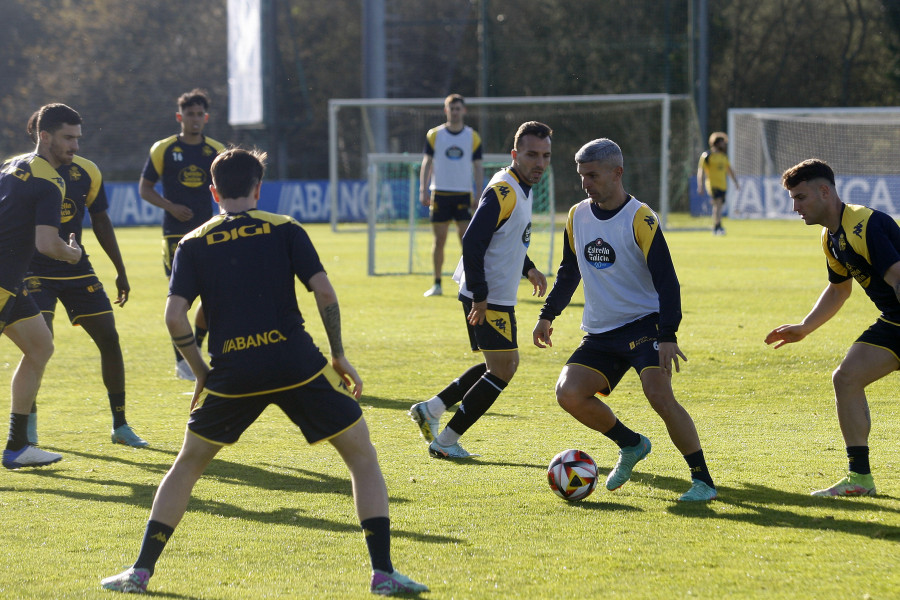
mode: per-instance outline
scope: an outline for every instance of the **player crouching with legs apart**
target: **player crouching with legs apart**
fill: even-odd
[[[871,384],[897,371],[900,364],[900,228],[892,216],[875,209],[843,202],[837,193],[834,170],[821,159],[809,159],[795,165],[783,173],[781,182],[792,198],[793,208],[807,225],[820,225],[822,248],[827,260],[828,283],[811,310],[800,323],[780,325],[767,335],[765,342],[777,348],[801,341],[836,315],[851,294],[855,278],[880,312],[878,319],[857,338],[832,376],[837,415],[848,458],[848,474],[832,486],[812,492],[813,497],[875,496],[876,491],[869,458],[869,439],[872,423],[865,389]]]
[[[570,209],[565,232],[563,256],[553,287],[543,307],[533,333],[533,342],[540,348],[551,346],[552,322],[568,304],[580,281],[584,281],[585,302],[581,329],[588,333],[562,370],[556,386],[557,403],[583,424],[605,435],[619,446],[619,460],[605,482],[608,490],[616,490],[630,479],[634,466],[651,452],[650,440],[625,426],[596,394],[609,395],[630,367],[637,370],[646,399],[663,420],[675,447],[682,453],[690,470],[693,486],[678,499],[682,501],[709,501],[718,495],[707,467],[693,419],[676,400],[671,386],[672,364],[679,371],[679,358],[687,360],[677,345],[676,334],[681,318],[680,285],[656,216],[649,207],[625,192],[622,182],[624,163],[621,148],[606,137],[588,143],[577,152],[575,158],[583,189],[590,196]]]
[[[383,595],[427,591],[426,587],[395,571],[391,563],[387,489],[358,401],[362,390],[362,381],[343,353],[338,300],[306,231],[292,218],[256,210],[266,155],[233,148],[217,156],[211,167],[213,195],[223,212],[183,238],[175,254],[165,318],[172,339],[197,377],[184,445],[156,493],[138,558],[131,568],[100,583],[106,589],[127,592],[144,592],[157,560],[186,510],[195,483],[222,447],[235,443],[270,403],[278,405],[299,428],[309,443],[329,440],[349,467],[355,504],[373,567],[370,591]],[[321,354],[304,328],[295,293],[295,276],[313,293],[330,342],[331,363]],[[208,318],[212,369],[207,366],[196,343],[187,314],[191,304],[200,295]],[[273,341],[266,344],[242,344],[248,331]],[[207,243],[214,238],[224,243]]]

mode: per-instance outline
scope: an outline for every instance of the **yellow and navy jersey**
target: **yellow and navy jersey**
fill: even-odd
[[[109,207],[101,173],[96,164],[82,156],[75,156],[72,164],[60,166],[57,171],[65,182],[66,190],[61,209],[59,232],[61,238],[67,242],[70,235],[74,233],[79,244],[82,245],[83,222],[86,211],[93,215],[106,211]],[[31,262],[30,271],[33,275],[45,277],[61,277],[88,274],[93,272],[86,251],[76,265],[56,260],[36,252]]]
[[[180,222],[167,211],[164,216],[163,229],[165,234],[184,234],[205,223],[213,215],[212,198],[209,189],[211,182],[210,168],[215,156],[224,149],[224,144],[205,136],[200,144],[186,144],[180,140],[177,134],[156,142],[152,147],[141,176],[151,182],[162,180],[163,196],[174,203],[188,206],[195,214],[189,222]]]
[[[35,226],[42,225],[59,227],[62,200],[66,192],[66,186],[64,180],[43,157],[33,153],[14,157],[0,166],[0,288],[10,291],[21,283],[35,252]]]
[[[841,283],[853,277],[881,312],[883,318],[894,323],[900,323],[900,302],[892,288],[884,280],[884,275],[891,266],[900,261],[900,227],[888,214],[859,205],[845,204],[842,208],[840,228],[833,234],[823,227],[822,238],[823,249],[827,258],[828,280],[833,283]]]
[[[581,328],[590,333],[602,333],[622,326],[659,310],[659,342],[674,342],[682,318],[680,288],[671,255],[655,214],[649,207],[629,195],[621,207],[611,210],[603,210],[589,200],[574,205],[569,213],[563,243],[563,254],[555,282],[540,312],[540,318],[554,320],[569,303],[580,282],[585,279],[585,309]]]
[[[708,193],[712,193],[712,190],[727,190],[727,176],[730,163],[727,154],[723,152],[705,152],[701,155],[698,167],[703,169],[706,175],[706,181],[705,185]]]
[[[309,289],[309,280],[316,274],[324,271],[316,251],[304,229],[292,218],[257,210],[220,214],[184,237],[177,248],[174,259],[169,294],[180,296],[191,302],[199,296],[208,322],[208,344],[212,369],[206,383],[208,389],[220,395],[244,395],[275,390],[301,383],[314,376],[328,363],[304,328],[295,290],[295,277]]]

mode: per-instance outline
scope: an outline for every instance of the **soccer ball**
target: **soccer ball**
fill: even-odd
[[[598,474],[596,463],[587,453],[573,448],[559,453],[550,462],[547,473],[548,481],[551,488],[557,495],[568,501],[576,501],[584,499],[592,493],[597,483]]]

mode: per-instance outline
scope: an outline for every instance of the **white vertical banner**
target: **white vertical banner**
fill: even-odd
[[[262,55],[261,0],[228,0],[227,9],[228,35],[228,60],[229,124],[235,126],[261,126],[264,122],[264,108]]]

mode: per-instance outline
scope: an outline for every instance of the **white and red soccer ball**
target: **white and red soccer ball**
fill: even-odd
[[[568,501],[576,501],[584,499],[592,493],[596,486],[598,477],[597,466],[593,459],[585,452],[575,449],[568,449],[556,455],[549,464],[547,475],[550,487],[560,497]]]

